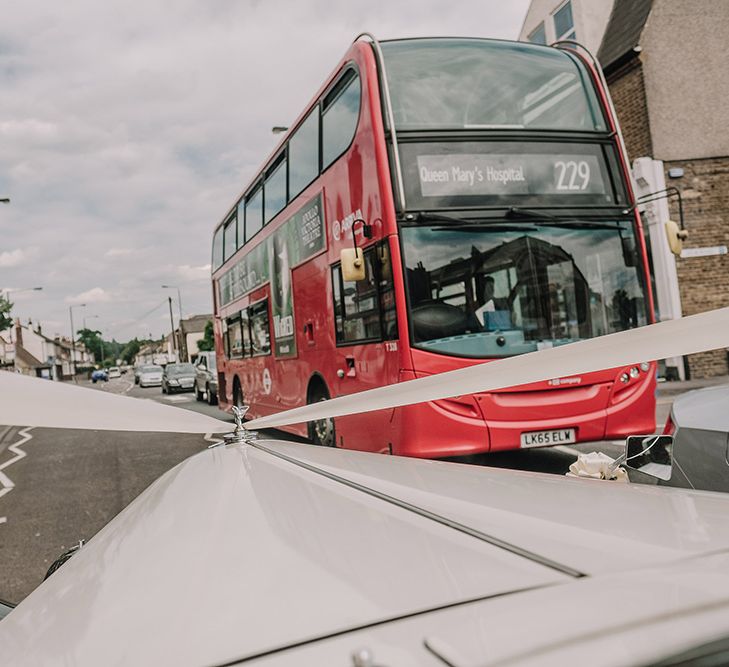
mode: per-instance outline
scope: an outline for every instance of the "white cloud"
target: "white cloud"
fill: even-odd
[[[135,251],[129,248],[111,248],[104,253],[104,256],[108,258],[121,257],[126,257],[134,254]]]
[[[76,0],[70,3],[10,3],[4,10],[0,41],[0,84],[4,101],[0,125],[0,197],[9,196],[13,203],[0,209],[0,270],[0,284],[43,285],[45,290],[24,301],[18,316],[65,322],[68,303],[94,303],[94,313],[114,334],[114,322],[140,322],[119,332],[124,336],[150,333],[139,319],[167,297],[161,284],[180,284],[185,314],[211,312],[209,265],[212,230],[277,142],[269,128],[292,123],[340,59],[355,36],[367,28],[381,37],[451,34],[516,38],[529,0],[461,0],[458,12],[445,12],[441,0],[372,0],[368,3],[274,0],[249,2],[180,0]],[[153,316],[146,318],[156,336],[163,331]]]
[[[64,300],[71,305],[79,305],[83,303],[103,303],[111,301],[112,298],[110,294],[101,287],[96,287],[75,296],[68,297]]]
[[[7,268],[18,266],[27,260],[27,253],[21,249],[16,249],[12,251],[7,251],[0,253],[0,267]]]

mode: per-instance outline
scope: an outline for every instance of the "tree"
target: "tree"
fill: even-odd
[[[102,353],[103,345],[100,331],[84,328],[77,331],[77,340],[83,343],[87,350],[92,353],[98,364],[103,364],[103,355]]]
[[[123,360],[125,364],[133,364],[135,358],[141,347],[141,343],[136,337],[128,342],[122,351],[120,356]]]
[[[8,298],[0,294],[0,332],[8,330],[12,327],[12,317],[10,316],[10,312],[14,304],[10,302]]]
[[[212,351],[215,349],[214,347],[213,324],[212,320],[208,320],[205,327],[204,331],[204,335],[202,339],[197,341],[198,351]]]

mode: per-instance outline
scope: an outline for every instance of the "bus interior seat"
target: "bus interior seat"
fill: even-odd
[[[412,321],[416,340],[430,340],[465,334],[469,328],[469,319],[466,313],[459,307],[438,301],[434,301],[416,306],[412,310]]]

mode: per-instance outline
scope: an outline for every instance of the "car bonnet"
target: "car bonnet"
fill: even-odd
[[[73,665],[213,665],[267,653],[327,636],[471,600],[488,598],[573,580],[576,574],[494,545],[248,445],[217,447],[195,456],[169,471],[114,519],[58,571],[30,595],[0,625],[3,660],[14,665],[49,664],[61,660]]]
[[[661,563],[729,548],[729,496],[717,493],[560,476],[400,457],[375,455],[343,450],[331,450],[263,440],[256,445],[277,455],[397,503],[422,510],[446,524],[453,525],[540,555],[586,575],[590,575]]]

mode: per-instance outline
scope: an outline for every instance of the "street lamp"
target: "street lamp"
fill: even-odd
[[[69,306],[69,312],[71,327],[71,337],[72,341],[71,356],[71,374],[75,382],[76,381],[75,354],[75,337],[73,319],[73,308],[76,307],[81,308],[86,306],[86,304],[77,304]]]
[[[182,329],[182,316],[181,295],[180,290],[178,286],[168,285],[162,285],[161,287],[164,289],[176,289],[178,296],[179,322],[179,339],[178,350],[181,356],[186,360],[187,355],[184,343],[184,339]],[[179,361],[183,361],[182,357]]]
[[[0,198],[0,203],[10,204],[10,199],[8,198]]]
[[[43,287],[32,287],[30,288],[24,288],[4,289],[0,289],[0,295],[4,295],[6,299],[8,294],[14,293],[32,291],[39,291],[43,290]]]

